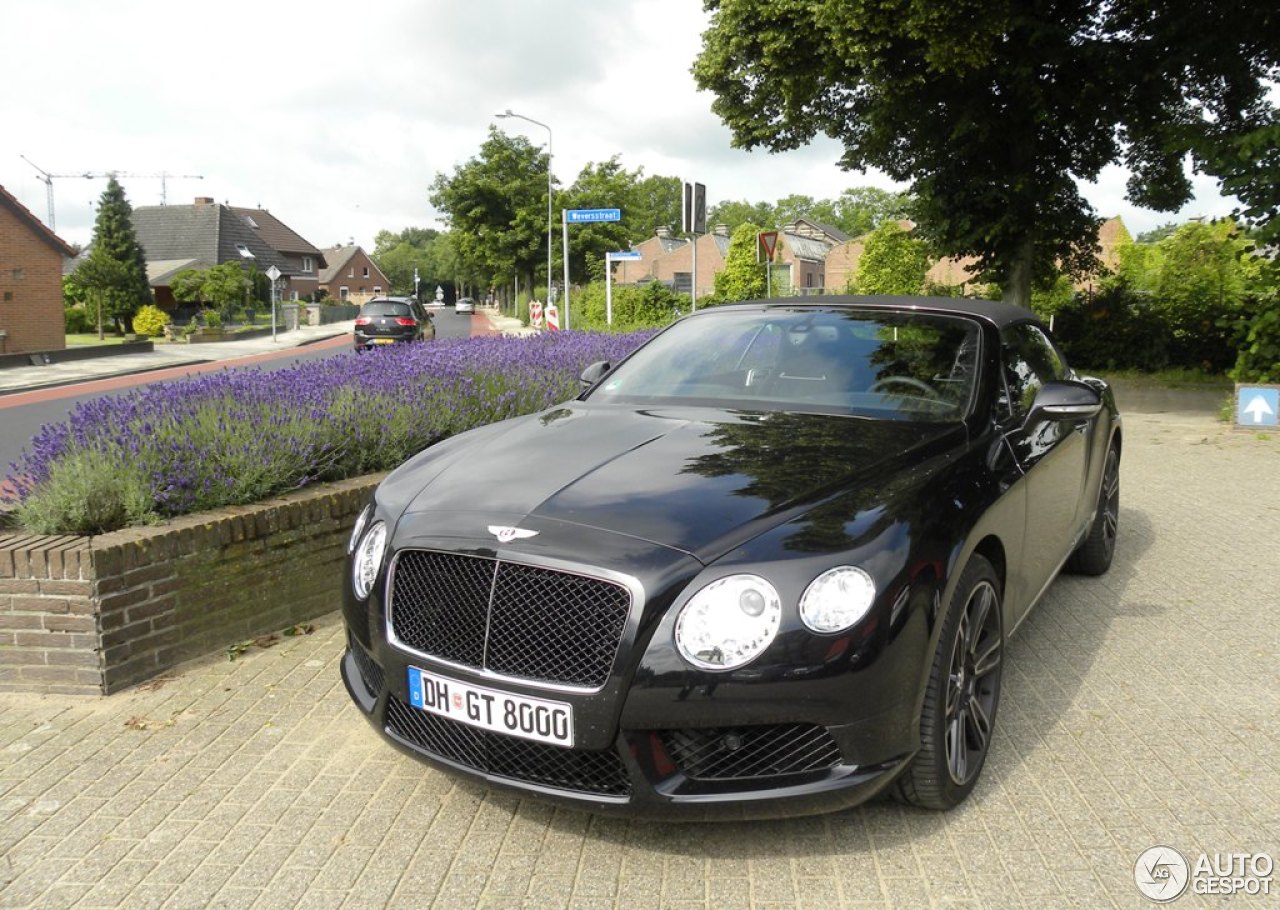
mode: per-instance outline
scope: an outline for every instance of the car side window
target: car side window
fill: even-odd
[[[1005,414],[1022,419],[1028,414],[1037,394],[1044,383],[1068,378],[1069,372],[1067,364],[1044,332],[1038,326],[1023,324],[1005,329],[1002,333],[1002,364],[1007,391],[1003,403]]]

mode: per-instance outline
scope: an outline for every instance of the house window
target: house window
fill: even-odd
[[[15,282],[24,280],[25,276],[25,270],[22,268],[16,268],[12,270],[12,277]]]
[[[299,298],[299,294],[298,291],[294,290],[291,295],[291,300],[296,302]]]
[[[348,276],[346,276],[350,278],[354,277],[354,267],[350,267],[348,271]]]
[[[362,270],[362,277],[366,277],[366,279],[370,275],[368,266],[364,266]]]
[[[245,259],[252,259],[256,258],[246,245],[242,243],[235,244],[235,246],[238,253]]]
[[[345,301],[349,299],[349,288],[346,286],[341,286],[339,290],[339,300]]]
[[[382,289],[381,286],[376,286],[376,284],[373,288],[373,294],[377,295],[381,294]]]
[[[690,293],[692,286],[692,276],[690,272],[675,272],[673,275],[673,290],[678,293]]]
[[[301,271],[305,273],[311,273],[313,270],[313,258],[305,255],[302,259]]]

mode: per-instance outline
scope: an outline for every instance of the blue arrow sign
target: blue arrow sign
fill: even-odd
[[[573,224],[584,223],[616,222],[621,220],[620,208],[602,208],[596,209],[565,210],[567,223]]]
[[[640,260],[643,256],[637,251],[618,251],[607,253],[607,258],[611,261],[623,261]]]
[[[1280,388],[1272,387],[1258,387],[1240,386],[1237,392],[1237,425],[1251,427],[1276,427],[1280,422]]]

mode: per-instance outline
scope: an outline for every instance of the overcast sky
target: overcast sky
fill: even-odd
[[[432,179],[475,156],[491,123],[544,145],[546,129],[491,115],[509,108],[552,127],[555,177],[567,186],[586,163],[619,154],[625,167],[705,182],[710,205],[728,199],[771,202],[792,193],[832,199],[849,186],[894,186],[882,174],[839,171],[837,145],[826,140],[784,156],[735,150],[706,93],[697,92],[689,71],[707,21],[699,0],[402,0],[223,3],[75,0],[8,0],[4,12],[5,47],[0,68],[0,183],[42,219],[47,219],[46,186],[21,154],[52,175],[115,172],[171,176],[164,182],[169,204],[188,204],[198,194],[242,206],[262,206],[321,248],[353,239],[370,249],[377,230],[441,225],[427,198]],[[1101,215],[1121,214],[1134,235],[1169,220],[1227,214],[1232,207],[1209,179],[1197,178],[1197,199],[1177,216],[1145,211],[1123,202],[1125,172],[1113,167],[1085,195]],[[83,245],[92,235],[93,209],[105,179],[54,178],[57,233]],[[153,177],[120,178],[134,207],[161,204],[162,180]]]

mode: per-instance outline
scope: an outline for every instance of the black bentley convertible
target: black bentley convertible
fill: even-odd
[[[957,805],[974,788],[995,733],[1005,643],[1061,569],[1103,574],[1111,563],[1117,533],[1121,424],[1107,384],[1073,373],[1044,327],[1026,310],[981,300],[829,297],[750,303],[704,310],[678,321],[620,363],[588,366],[579,397],[553,409],[461,434],[417,455],[382,482],[352,532],[343,604],[349,639],[341,670],[350,695],[379,731],[400,748],[450,771],[591,809],[657,816],[754,816],[833,810],[888,789],[911,804],[941,809]]]

